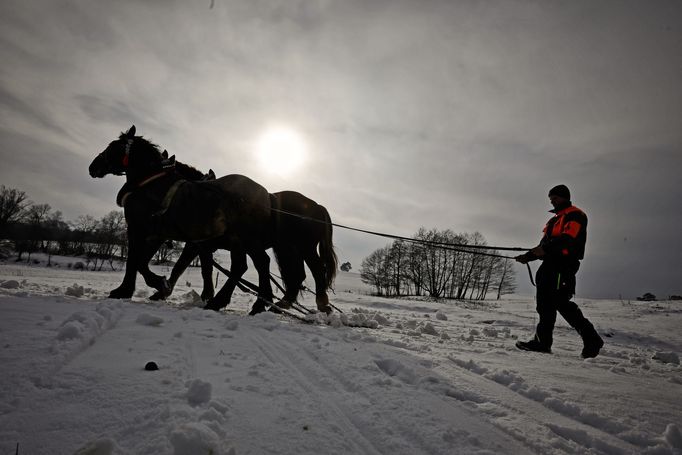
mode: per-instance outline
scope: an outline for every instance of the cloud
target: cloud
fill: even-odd
[[[483,233],[491,243],[525,246],[534,244],[547,217],[546,191],[559,181],[569,185],[592,221],[584,274],[603,277],[610,292],[626,287],[619,284],[679,270],[670,252],[681,220],[674,210],[681,196],[674,186],[682,163],[680,67],[682,63],[682,9],[676,1],[659,2],[655,9],[640,2],[572,2],[559,5],[523,0],[501,2],[401,1],[217,1],[204,3],[123,1],[97,4],[78,0],[37,4],[11,0],[0,4],[0,111],[3,184],[16,184],[33,198],[75,215],[79,193],[82,210],[100,216],[115,207],[112,201],[121,179],[91,180],[81,168],[133,122],[142,134],[199,169],[213,168],[218,174],[245,173],[272,190],[298,190],[327,206],[336,222],[409,236],[421,226]],[[284,123],[304,135],[310,154],[306,167],[288,178],[269,175],[253,157],[254,142],[271,123]],[[357,269],[368,249],[386,242],[339,232],[340,247]],[[633,256],[662,258],[661,264],[644,271],[615,269]],[[598,280],[586,280],[588,294],[603,292]],[[626,255],[621,237],[629,239]],[[643,243],[654,229],[655,239]],[[28,150],[20,158],[13,150]]]

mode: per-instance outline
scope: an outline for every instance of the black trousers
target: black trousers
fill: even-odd
[[[536,309],[539,316],[539,322],[536,328],[536,339],[547,349],[551,348],[553,341],[553,332],[556,320],[557,312],[580,334],[586,344],[595,336],[598,336],[592,324],[583,315],[577,304],[570,300],[575,293],[576,275],[580,265],[578,261],[556,263],[545,259],[536,274],[537,293],[536,298]]]

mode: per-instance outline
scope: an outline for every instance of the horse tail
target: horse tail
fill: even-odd
[[[332,240],[333,228],[330,216],[325,206],[319,205],[322,212],[322,217],[325,223],[324,232],[319,244],[319,253],[324,267],[325,275],[325,283],[327,288],[331,288],[334,282],[338,266],[338,261]]]

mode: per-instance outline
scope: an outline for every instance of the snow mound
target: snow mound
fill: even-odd
[[[388,320],[377,314],[369,314],[362,312],[348,314],[346,313],[332,313],[328,315],[321,313],[317,313],[308,317],[313,322],[321,324],[326,324],[336,328],[344,326],[350,326],[377,329],[381,323],[376,318],[385,323],[388,324]]]
[[[137,317],[136,322],[141,325],[150,326],[159,326],[165,321],[160,317],[151,315],[147,313],[142,313]]]
[[[188,403],[192,406],[197,406],[202,404],[207,403],[211,400],[212,392],[212,384],[208,382],[203,381],[199,379],[195,379],[187,383],[188,388],[187,397]]]
[[[419,378],[418,374],[398,361],[393,359],[386,359],[384,360],[377,360],[375,363],[381,371],[391,377],[395,377],[405,383],[410,384],[416,384]]]
[[[203,307],[204,303],[200,295],[194,290],[190,290],[190,291],[183,295],[182,296],[182,305],[185,306],[199,307]]]
[[[9,289],[16,289],[20,287],[20,283],[18,281],[14,280],[8,280],[1,283],[0,284],[0,288]]]
[[[216,433],[204,424],[196,422],[191,422],[179,426],[173,429],[170,436],[170,442],[173,448],[173,455],[180,455],[212,454],[217,455],[223,453],[220,449],[220,438]]]
[[[56,338],[60,341],[67,341],[77,339],[87,342],[91,342],[104,331],[114,326],[120,316],[120,307],[115,305],[110,308],[109,305],[100,305],[93,311],[82,311],[74,313],[64,320],[57,330]]]
[[[81,448],[75,452],[75,455],[111,455],[116,452],[120,452],[120,449],[117,445],[115,441],[109,438],[102,438],[88,443]]]
[[[439,334],[435,327],[429,322],[423,325],[420,329],[421,333],[436,336],[440,335]]]
[[[680,363],[679,356],[674,352],[656,352],[652,358],[666,364],[672,364],[679,365]]]
[[[483,330],[483,334],[488,337],[492,338],[496,338],[498,335],[498,330],[493,327],[484,327]]]
[[[65,290],[65,295],[69,296],[78,297],[82,297],[84,294],[84,287],[78,285],[74,283],[73,286],[67,287],[66,292]]]
[[[229,331],[235,331],[238,329],[239,325],[239,323],[237,319],[232,320],[228,321],[224,324],[224,328]]]

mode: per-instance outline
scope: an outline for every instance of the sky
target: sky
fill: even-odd
[[[90,178],[86,167],[121,132],[135,124],[139,133],[199,169],[248,175],[271,191],[298,190],[328,208],[335,223],[408,236],[423,227],[483,234],[490,245],[528,247],[537,245],[550,208],[546,192],[560,182],[571,188],[573,202],[589,216],[587,253],[578,276],[578,296],[589,298],[682,294],[681,186],[682,154],[682,4],[678,1],[439,1],[435,0],[201,1],[42,1],[4,0],[0,5],[0,184],[24,190],[35,203],[48,203],[69,221],[85,213],[99,217],[116,208],[115,197],[123,177]],[[304,148],[301,165],[286,173],[275,173],[259,159],[259,143],[274,126],[296,134]],[[363,258],[386,243],[386,239],[336,229],[335,242],[340,259],[359,269]],[[524,268],[517,267],[519,293],[533,293]]]

